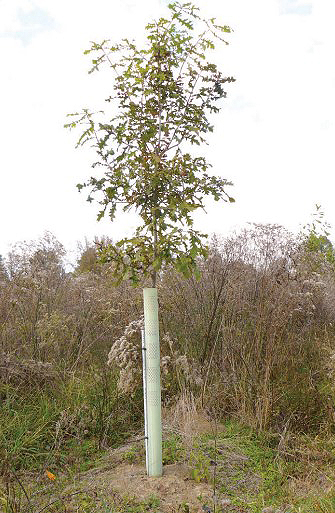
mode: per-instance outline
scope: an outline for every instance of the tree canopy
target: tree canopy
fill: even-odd
[[[100,205],[98,221],[107,214],[113,222],[120,206],[124,212],[135,210],[141,221],[133,236],[101,247],[100,254],[103,261],[113,261],[116,280],[129,279],[136,285],[143,277],[150,276],[155,287],[157,272],[165,265],[172,265],[186,276],[197,271],[197,257],[207,255],[206,235],[194,229],[192,214],[197,209],[204,209],[204,197],[211,196],[214,200],[235,201],[225,190],[230,182],[211,173],[211,166],[206,157],[191,154],[191,146],[206,144],[206,134],[213,131],[210,115],[220,112],[221,100],[226,97],[225,84],[236,80],[223,74],[216,64],[208,61],[207,53],[215,48],[217,42],[227,45],[224,35],[231,32],[230,27],[217,24],[215,18],[207,20],[200,16],[199,9],[190,3],[175,2],[169,5],[170,16],[148,24],[146,28],[146,44],[142,49],[126,38],[116,45],[107,40],[94,44],[84,53],[93,55],[91,73],[106,65],[114,72],[113,92],[107,99],[107,112],[93,112],[88,109],[70,115],[71,119],[65,126],[71,129],[79,125],[83,127],[77,146],[92,143],[98,157],[91,166],[97,171],[88,181],[77,185],[78,189],[89,188],[88,202],[96,198]]]

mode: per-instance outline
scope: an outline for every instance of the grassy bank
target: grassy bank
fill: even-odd
[[[257,433],[251,428],[230,420],[218,424],[193,410],[185,418],[177,418],[174,412],[165,412],[163,452],[164,476],[159,479],[145,478],[145,457],[143,441],[139,432],[133,433],[129,442],[123,442],[121,447],[100,449],[96,439],[92,434],[83,439],[76,436],[69,437],[57,450],[41,452],[38,457],[30,458],[34,444],[40,448],[43,440],[47,440],[52,421],[48,429],[43,425],[39,433],[39,442],[36,436],[30,438],[31,448],[28,452],[29,440],[25,439],[26,443],[19,470],[9,464],[3,471],[0,499],[4,513],[30,512],[99,513],[184,512],[195,513],[199,511],[258,513],[264,512],[317,513],[333,513],[335,509],[334,465],[335,461],[334,438],[289,435],[285,438],[271,432]]]
[[[68,376],[66,380],[55,377],[52,382],[36,388],[10,385],[3,385],[1,389],[0,440],[1,459],[4,464],[17,471],[22,469],[61,468],[77,461],[82,463],[100,450],[119,445],[139,425],[142,418],[141,397],[126,398],[119,395],[116,385],[116,377],[109,372],[92,368],[88,371],[76,375]]]

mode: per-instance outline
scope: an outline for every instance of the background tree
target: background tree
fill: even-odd
[[[95,53],[90,73],[105,65],[109,65],[115,75],[113,94],[106,99],[109,109],[106,113],[94,113],[87,109],[73,115],[66,127],[73,128],[83,124],[84,128],[76,146],[92,142],[98,156],[92,167],[103,167],[102,173],[77,186],[80,191],[84,186],[90,189],[88,202],[96,196],[101,207],[98,216],[99,221],[106,213],[114,220],[119,204],[125,212],[135,209],[141,221],[133,236],[119,241],[115,244],[101,245],[100,252],[102,261],[114,261],[114,274],[118,281],[129,278],[136,286],[143,277],[150,276],[155,288],[157,272],[165,265],[171,264],[186,276],[197,270],[197,257],[207,255],[206,236],[193,228],[192,211],[204,207],[204,198],[211,195],[215,200],[234,201],[226,192],[227,180],[210,173],[211,165],[204,156],[192,156],[189,151],[191,145],[200,145],[206,142],[205,135],[214,129],[208,116],[219,111],[218,102],[227,95],[223,88],[225,83],[234,81],[234,78],[224,76],[217,66],[206,59],[206,52],[215,48],[214,41],[228,44],[221,35],[232,32],[229,27],[217,25],[214,18],[206,21],[199,16],[198,9],[190,3],[181,4],[177,2],[169,5],[170,16],[146,25],[147,43],[141,50],[131,41],[124,39],[117,45],[105,40],[101,43],[93,43],[87,54]]]
[[[331,226],[324,218],[324,213],[321,209],[321,205],[315,204],[315,211],[312,215],[312,220],[303,227],[302,238],[302,245],[307,255],[313,256],[315,261],[318,261],[318,266],[319,268],[325,265],[329,267],[333,270],[335,270],[335,251],[332,243],[328,238],[330,234]]]

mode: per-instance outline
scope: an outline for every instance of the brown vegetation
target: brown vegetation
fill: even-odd
[[[185,388],[190,390],[221,418],[232,415],[260,430],[271,426],[281,430],[291,428],[302,432],[331,429],[334,420],[333,397],[335,314],[334,305],[335,287],[334,270],[319,252],[309,252],[304,244],[278,226],[253,225],[250,229],[224,240],[213,239],[209,260],[200,263],[202,275],[199,281],[194,278],[186,279],[170,269],[164,271],[158,284],[160,301],[163,392],[165,404],[171,402]],[[122,379],[126,369],[129,392],[132,358],[134,374],[138,371],[140,346],[141,291],[126,283],[113,288],[108,265],[98,266],[94,245],[84,248],[75,272],[65,272],[63,260],[65,253],[59,242],[49,234],[36,243],[17,245],[4,262],[2,269],[0,311],[0,350],[2,354],[0,373],[2,383],[42,384],[47,380],[56,380],[55,375],[65,377],[92,367],[104,368],[111,348],[109,363],[117,369],[121,352],[123,360]],[[140,385],[140,372],[132,385]],[[123,341],[122,352],[115,341]],[[125,342],[130,333],[132,341]]]
[[[253,494],[254,479],[260,488],[256,511],[268,500],[283,504],[285,492],[311,502],[317,490],[324,485],[323,504],[331,504],[334,456],[331,450],[334,431],[335,317],[335,271],[328,241],[325,254],[314,233],[311,245],[306,238],[297,239],[279,226],[252,225],[249,229],[223,240],[213,238],[208,261],[199,261],[201,279],[185,278],[170,269],[164,269],[158,283],[160,308],[162,391],[163,402],[164,466],[182,463],[192,470],[190,488],[193,494],[194,482],[210,482],[212,447],[209,440],[202,446],[201,433],[216,437],[214,430],[220,429],[222,440],[214,452],[223,465],[217,465],[217,480],[232,500],[235,483],[242,482],[237,495],[241,498],[243,485]],[[14,493],[23,493],[22,470],[29,469],[43,481],[46,469],[52,475],[80,472],[103,450],[119,447],[128,439],[126,461],[139,463],[143,472],[143,408],[141,360],[142,291],[126,282],[115,288],[109,264],[98,264],[96,244],[83,246],[76,268],[70,272],[64,263],[65,252],[61,244],[49,233],[40,241],[16,245],[6,259],[0,259],[0,469],[5,487],[0,499],[12,513],[18,500]],[[239,453],[241,440],[245,440],[242,467],[231,456]],[[139,453],[130,447],[135,433],[140,433],[136,445],[142,447]],[[227,436],[233,440],[226,456]],[[266,472],[272,479],[258,480]],[[243,500],[250,504],[253,500],[246,496]],[[230,502],[231,512],[237,506]]]

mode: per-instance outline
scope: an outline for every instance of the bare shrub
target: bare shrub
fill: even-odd
[[[186,279],[170,269],[165,269],[159,280],[162,388],[164,404],[172,406],[177,403],[180,394],[191,393],[214,411],[216,416],[233,415],[261,430],[271,426],[281,429],[288,424],[298,430],[314,430],[333,422],[334,376],[333,356],[335,349],[335,272],[331,262],[325,258],[321,250],[311,251],[305,239],[294,237],[281,227],[274,225],[252,225],[246,230],[225,239],[213,238],[208,261],[198,261],[202,273],[199,281],[193,277]],[[2,360],[16,356],[1,374],[19,378],[20,361],[37,365],[50,363],[52,369],[62,370],[65,375],[95,368],[104,368],[106,361],[120,372],[119,389],[132,394],[142,386],[140,329],[142,313],[142,291],[124,283],[113,287],[109,264],[97,265],[95,248],[85,245],[83,257],[74,273],[65,272],[63,247],[48,233],[42,240],[17,246],[1,264],[0,289],[0,349],[3,354]]]
[[[48,233],[37,241],[26,242],[15,245],[5,261],[6,279],[1,282],[0,315],[0,349],[5,353],[15,353],[19,358],[51,363],[62,371],[74,370],[92,363],[105,362],[110,346],[110,340],[120,336],[125,325],[136,315],[140,315],[140,291],[132,288],[126,283],[119,287],[113,287],[107,266],[100,266],[98,273],[95,264],[91,270],[85,268],[83,272],[78,268],[75,273],[66,272],[64,265],[64,249],[52,235]]]
[[[202,366],[207,405],[211,404],[220,415],[236,415],[242,420],[262,430],[270,426],[284,427],[289,418],[290,426],[300,430],[317,429],[329,410],[329,400],[324,392],[324,382],[328,380],[325,364],[325,322],[334,317],[331,307],[332,288],[325,294],[330,277],[326,278],[326,269],[315,262],[299,239],[295,238],[281,227],[274,225],[255,225],[239,234],[221,241],[214,239],[209,259],[202,264],[202,276],[199,282],[193,279],[183,280],[169,271],[162,278],[161,290],[163,324],[166,330],[176,334],[177,346],[182,352],[193,355]],[[334,337],[327,343],[334,347]]]
[[[50,363],[46,363],[38,361],[28,360],[19,360],[16,356],[2,353],[0,356],[0,383],[18,386],[24,389],[28,386],[35,386],[37,385],[41,386],[47,383],[54,383],[57,376],[57,374]]]

